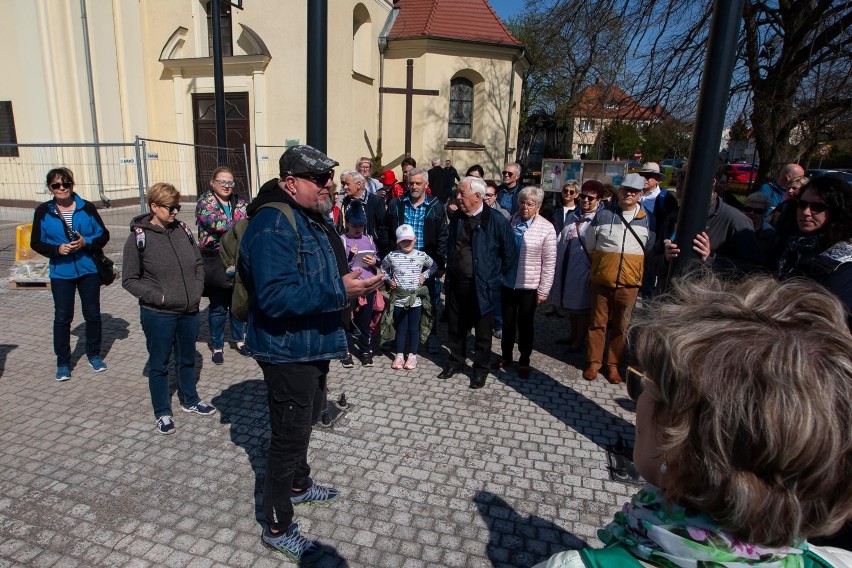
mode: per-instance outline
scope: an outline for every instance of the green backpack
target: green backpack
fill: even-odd
[[[251,296],[245,287],[238,269],[240,242],[250,223],[250,219],[243,219],[238,222],[221,237],[219,251],[220,257],[227,271],[230,267],[235,269],[230,311],[233,317],[242,322],[247,321],[251,303]],[[277,209],[283,213],[299,238],[293,211],[289,204],[281,202],[273,202],[262,205],[258,210],[269,207]],[[298,265],[299,260],[298,255],[296,261]]]

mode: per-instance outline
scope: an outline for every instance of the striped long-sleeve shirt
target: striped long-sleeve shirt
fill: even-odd
[[[428,277],[436,272],[437,266],[429,255],[420,250],[412,250],[409,254],[397,250],[388,254],[382,261],[381,266],[390,279],[392,279],[401,290],[414,291],[420,286],[420,278],[422,274]],[[398,305],[403,306],[408,301],[405,299],[396,301]],[[413,307],[421,306],[419,297],[415,302]]]

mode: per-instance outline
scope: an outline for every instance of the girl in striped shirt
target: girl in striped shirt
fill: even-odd
[[[391,287],[397,290],[398,295],[393,306],[395,332],[396,356],[392,364],[392,369],[415,369],[417,361],[417,354],[420,340],[419,333],[422,304],[420,298],[416,297],[411,301],[410,296],[437,270],[437,266],[429,255],[424,252],[415,249],[416,239],[412,225],[402,224],[396,231],[398,248],[383,259],[381,266],[388,277]],[[408,353],[407,359],[404,353]]]

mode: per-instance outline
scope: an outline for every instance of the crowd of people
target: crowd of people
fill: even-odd
[[[559,204],[547,219],[541,213],[546,193],[538,186],[523,186],[520,164],[505,164],[498,184],[476,164],[461,177],[449,161],[431,160],[431,170],[404,159],[401,182],[390,169],[373,179],[372,162],[364,157],[334,180],[338,163],[311,146],[292,146],[279,158],[280,176],[267,182],[249,205],[236,192],[233,171],[217,167],[196,206],[196,231],[178,218],[181,195],[173,185],[157,182],[146,192],[149,211],[133,219],[124,247],[122,287],[138,298],[148,354],[148,383],[158,433],[175,433],[168,382],[170,359],[174,360],[181,411],[205,415],[217,412],[196,393],[194,365],[201,299],[207,295],[212,363],[223,364],[226,322],[238,354],[257,360],[267,385],[271,435],[264,489],[264,544],[296,561],[311,561],[322,552],[293,522],[294,504],[330,504],[341,498],[338,490],[313,482],[307,456],[311,432],[325,402],[329,364],[374,366],[374,350],[384,341],[391,347],[390,370],[415,370],[421,344],[438,353],[437,321],[446,321],[448,357],[437,377],[443,381],[465,373],[469,332],[475,336],[469,387],[481,390],[492,370],[530,379],[536,311],[568,316],[565,355],[585,353],[584,379],[622,383],[630,335],[633,358],[646,375],[637,411],[636,465],[649,484],[601,534],[608,553],[556,555],[545,566],[629,565],[628,558],[666,566],[695,558],[725,563],[772,559],[779,567],[795,555],[811,559],[805,538],[838,530],[852,505],[852,491],[839,483],[852,461],[852,335],[852,190],[845,181],[827,175],[809,181],[792,165],[741,203],[727,190],[724,169],[706,183],[714,185],[705,228],[690,244],[709,275],[667,283],[668,266],[683,250],[674,239],[685,168],[678,173],[674,191],[661,187],[660,166],[649,162],[615,188],[593,179],[563,183]],[[95,259],[110,237],[94,206],[74,193],[73,172],[57,167],[45,179],[54,198],[35,209],[31,248],[50,259],[58,382],[71,378],[69,336],[76,292],[80,295],[86,326],[86,354],[94,372],[107,370],[100,352],[100,281]],[[236,265],[224,265],[219,254],[222,237],[243,223]],[[235,275],[241,279],[250,300],[247,319],[231,312]],[[807,429],[784,417],[813,416]],[[500,356],[492,362],[492,335],[500,340]],[[764,523],[759,516],[774,510],[779,523]]]

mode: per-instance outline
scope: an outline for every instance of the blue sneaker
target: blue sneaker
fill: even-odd
[[[103,360],[100,356],[94,356],[89,359],[89,365],[93,368],[94,372],[98,373],[103,372],[107,370],[107,366]]]
[[[315,542],[307,538],[299,532],[297,523],[292,523],[287,531],[275,534],[271,533],[267,526],[264,530],[261,538],[263,545],[283,555],[290,560],[297,563],[312,563],[319,559],[323,554],[322,549],[317,546]]]
[[[171,415],[165,415],[157,418],[157,429],[159,433],[164,435],[173,434],[175,431],[175,425]]]
[[[340,496],[339,491],[333,488],[324,486],[314,483],[309,489],[300,493],[291,493],[291,501],[294,506],[301,505],[329,505],[339,500]]]
[[[60,365],[57,369],[55,379],[58,382],[63,382],[69,380],[71,377],[71,373],[69,365]]]
[[[189,413],[196,413],[202,415],[211,415],[216,412],[216,408],[203,402],[204,401],[200,401],[194,405],[187,407],[181,406],[182,411]]]

